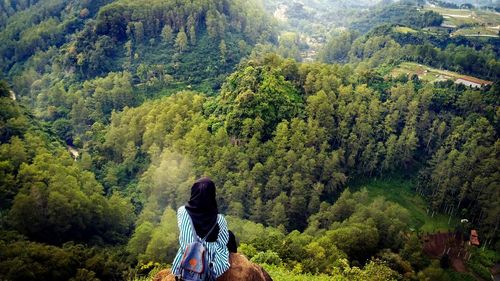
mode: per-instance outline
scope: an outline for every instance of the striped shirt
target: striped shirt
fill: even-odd
[[[217,220],[220,229],[218,235],[216,242],[203,242],[204,247],[206,248],[209,261],[213,263],[213,271],[217,277],[221,276],[230,266],[229,259],[229,252],[227,246],[229,237],[227,223],[224,217],[219,213]],[[177,212],[177,220],[180,233],[179,238],[180,247],[172,264],[172,271],[174,275],[180,275],[180,265],[186,246],[194,241],[192,222],[190,217],[184,206],[181,206]]]

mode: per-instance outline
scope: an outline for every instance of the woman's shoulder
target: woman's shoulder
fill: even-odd
[[[177,215],[178,217],[183,216],[186,214],[187,214],[187,212],[184,205],[182,206],[180,206],[177,210]]]
[[[219,213],[217,217],[217,220],[219,224],[224,223],[222,224],[227,224],[226,220],[224,215]]]

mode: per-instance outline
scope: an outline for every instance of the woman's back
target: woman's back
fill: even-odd
[[[214,242],[203,241],[203,244],[206,248],[209,261],[212,262],[212,269],[216,277],[222,275],[229,267],[229,252],[227,246],[229,238],[227,223],[224,217],[220,213],[217,217],[217,222],[219,229],[217,238]],[[180,263],[182,259],[183,252],[187,245],[195,241],[193,231],[194,231],[190,215],[189,214],[184,206],[183,206],[178,209],[177,215],[178,225],[180,233],[179,237],[180,247],[172,265],[172,270],[175,275],[180,275]],[[201,239],[205,237],[200,237],[196,234]]]
[[[172,270],[175,275],[181,275],[180,265],[183,255],[186,248],[189,244],[195,242],[197,236],[201,240],[205,248],[208,259],[215,277],[222,275],[229,267],[229,253],[227,245],[229,238],[229,234],[225,218],[219,214],[215,195],[215,184],[208,178],[202,178],[194,183],[191,189],[191,197],[188,203],[178,209],[177,216],[178,225],[180,233],[179,237],[180,247],[172,265]]]

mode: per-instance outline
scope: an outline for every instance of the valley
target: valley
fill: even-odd
[[[0,2],[0,234],[0,280],[95,281],[103,280],[150,281],[160,270],[169,269],[180,245],[176,211],[188,202],[193,184],[199,177],[210,176],[216,187],[217,212],[224,215],[239,245],[238,252],[266,270],[273,280],[408,281],[455,281],[488,280],[497,273],[500,260],[500,154],[500,58],[498,2],[492,1],[385,0],[377,1],[317,0],[291,1],[267,0],[97,0],[23,0]]]

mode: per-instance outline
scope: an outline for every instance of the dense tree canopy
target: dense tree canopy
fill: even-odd
[[[433,261],[424,253],[425,231],[443,230],[466,234],[475,228],[485,249],[499,249],[498,233],[500,205],[499,77],[500,73],[498,38],[455,36],[442,26],[443,16],[424,7],[424,1],[316,1],[170,0],[122,0],[72,1],[0,0],[0,76],[7,80],[0,82],[0,280],[133,280],[169,266],[179,247],[175,211],[188,200],[190,187],[199,176],[210,176],[216,184],[219,211],[225,215],[240,244],[240,252],[266,268],[276,280],[470,280],[470,275],[450,271],[450,255]],[[404,61],[492,81],[478,89],[439,79],[432,83],[415,75],[392,75],[393,69]],[[498,261],[498,252],[466,250],[474,255],[465,263],[472,273],[487,280],[491,266]],[[472,17],[463,20],[476,20],[489,12],[477,9]],[[363,183],[385,182],[381,188]],[[455,223],[464,217],[468,223]],[[443,7],[442,1],[430,1]]]
[[[419,1],[399,1],[386,7],[384,6],[374,10],[369,14],[359,20],[352,23],[352,28],[362,32],[366,32],[370,30],[374,27],[383,24],[401,24],[419,28],[433,26],[440,26],[443,21],[443,16],[433,11],[421,11],[415,3]]]
[[[37,123],[27,118],[25,110],[17,105],[10,97],[1,97],[3,138],[0,148],[0,158],[2,178],[0,189],[1,211],[9,211],[7,223],[20,232],[33,240],[58,244],[71,240],[80,241],[103,240],[109,242],[121,242],[128,233],[133,222],[132,204],[116,193],[109,198],[103,197],[102,186],[95,178],[93,173],[82,168],[58,142],[51,142],[48,135],[40,130]]]
[[[323,65],[290,65],[289,61],[268,57],[272,71],[261,72],[255,70],[259,63],[254,61],[241,66],[240,70],[228,78],[216,107],[212,100],[193,93],[183,93],[115,115],[104,144],[113,150],[111,161],[126,170],[129,143],[136,147],[133,155],[160,155],[159,151],[166,149],[169,156],[173,150],[192,162],[193,176],[211,175],[221,187],[221,205],[230,213],[247,217],[260,218],[256,221],[276,226],[282,224],[288,229],[305,229],[302,221],[319,210],[321,198],[336,194],[345,185],[347,177],[358,175],[380,175],[403,169],[412,169],[422,159],[445,166],[443,161],[452,155],[448,139],[456,140],[455,135],[463,135],[459,120],[471,118],[484,125],[484,130],[475,125],[470,127],[479,129],[477,136],[491,138],[484,142],[470,139],[468,143],[486,146],[478,151],[495,159],[496,155],[487,151],[495,147],[496,134],[491,113],[497,101],[489,100],[488,95],[494,95],[494,89],[480,95],[478,91],[457,89],[449,107],[443,107],[439,86],[391,82],[384,92],[377,91],[379,82],[359,83],[368,77],[347,76],[349,69]],[[258,94],[250,96],[250,92],[263,91],[258,79],[275,79],[277,72],[281,77],[281,84],[275,84],[274,88],[303,97],[303,110],[281,118],[281,122],[269,118],[280,115],[280,103],[270,100],[260,102],[276,112],[253,112],[247,110],[258,110],[259,106],[242,107],[238,102],[256,102]],[[176,126],[161,123],[148,127],[145,120],[162,120],[164,114],[174,114],[172,110],[176,112]],[[452,197],[434,197],[446,190],[445,185],[424,184],[434,200]],[[176,206],[184,201],[176,199],[177,192],[168,192],[161,201]],[[496,165],[487,165],[486,177],[494,183]],[[485,155],[472,157],[466,156],[467,161],[488,161]],[[437,211],[444,207],[440,201],[430,207]],[[146,180],[153,189],[159,185],[147,176]],[[232,94],[237,102],[224,103]],[[473,97],[481,99],[482,107],[473,102]],[[457,208],[471,210],[458,202]],[[458,143],[468,154],[473,151]],[[431,166],[430,171],[438,172],[438,166]],[[170,109],[158,115],[159,108]],[[473,175],[478,174],[469,168],[463,167]],[[242,203],[225,205],[225,201]],[[471,112],[477,112],[475,117],[469,117]],[[273,215],[268,218],[262,216],[267,213]],[[234,125],[235,120],[242,123]],[[244,194],[253,194],[250,198]],[[480,119],[477,114],[484,114]]]

